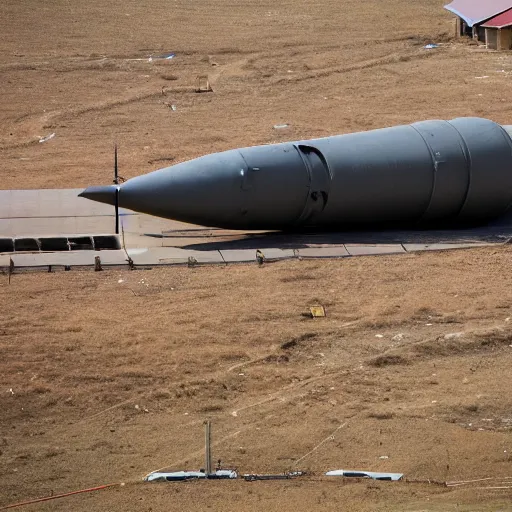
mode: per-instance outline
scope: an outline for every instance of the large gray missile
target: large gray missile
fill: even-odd
[[[139,212],[200,225],[233,229],[288,230],[303,227],[375,226],[392,223],[409,224],[477,223],[503,214],[512,203],[512,141],[509,128],[481,118],[459,118],[451,121],[432,120],[402,126],[304,141],[250,147],[212,154],[133,178],[119,186],[119,206]],[[114,205],[116,186],[86,188],[79,196]]]

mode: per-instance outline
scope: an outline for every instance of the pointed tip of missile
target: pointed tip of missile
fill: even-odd
[[[110,185],[106,186],[93,186],[87,188],[78,195],[78,197],[81,197],[95,201],[111,205],[115,205],[115,192],[117,187],[114,185]]]

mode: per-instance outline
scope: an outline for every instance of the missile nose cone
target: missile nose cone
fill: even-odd
[[[117,187],[114,185],[110,185],[108,186],[95,186],[89,187],[79,194],[78,196],[95,201],[111,205],[115,205],[115,192]]]
[[[308,190],[308,173],[298,150],[292,144],[283,144],[273,148],[264,146],[234,150],[208,155],[128,180],[120,188],[120,205],[125,208],[161,217],[174,219],[194,224],[235,229],[278,229],[287,223],[298,219],[304,207]]]
[[[78,196],[115,206],[117,196],[120,207],[142,213],[199,225],[221,227],[229,229],[281,229],[299,220],[305,206],[311,181],[304,159],[309,162],[311,155],[301,156],[300,149],[291,144],[280,144],[274,147],[258,146],[208,155],[135,177],[117,186],[113,185],[87,188]]]
[[[239,210],[242,178],[246,165],[239,151],[229,151],[219,155],[210,155],[162,169],[130,179],[120,187],[120,205],[125,208],[165,218],[171,218],[195,224],[222,223],[232,218]]]

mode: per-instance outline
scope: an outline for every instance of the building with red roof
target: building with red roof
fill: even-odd
[[[457,32],[459,36],[467,35],[486,44],[488,48],[500,50],[507,50],[512,49],[512,0],[454,0],[444,8],[454,13],[457,17]]]
[[[512,49],[512,8],[486,21],[482,26],[485,30],[485,36],[487,47],[491,49],[502,50],[508,50]]]

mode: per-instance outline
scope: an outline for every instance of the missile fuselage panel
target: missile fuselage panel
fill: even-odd
[[[425,121],[408,125],[310,140],[243,148],[205,156],[131,179],[120,186],[119,200],[122,207],[149,214],[196,224],[233,229],[293,229],[301,227],[370,226],[397,224],[441,224],[451,222],[481,222],[504,213],[512,202],[512,139],[503,127],[489,120],[478,118],[460,118],[450,121]],[[106,191],[100,192],[93,187],[83,192],[82,196],[105,202]]]

